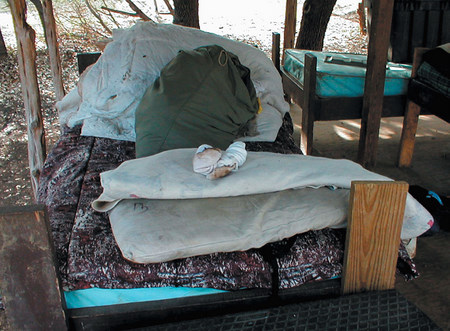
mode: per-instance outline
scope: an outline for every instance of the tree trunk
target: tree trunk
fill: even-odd
[[[30,0],[34,5],[39,15],[44,32],[45,41],[46,39],[47,41],[47,36],[45,20],[44,13],[43,4],[42,6],[41,0]]]
[[[62,76],[62,70],[59,51],[59,46],[57,37],[56,24],[54,16],[53,9],[52,0],[43,0],[43,10],[45,25],[47,48],[48,48],[51,70],[54,87],[55,91],[56,101],[61,100],[65,94],[63,81]]]
[[[173,23],[176,24],[189,27],[200,28],[199,19],[199,4],[198,0],[174,0],[174,14]]]
[[[300,30],[297,39],[295,47],[299,49],[315,50],[320,51],[322,50],[326,30],[333,8],[337,0],[305,0],[303,8]]]
[[[6,44],[5,44],[3,36],[1,32],[1,28],[0,31],[0,56],[8,54],[7,53]]]

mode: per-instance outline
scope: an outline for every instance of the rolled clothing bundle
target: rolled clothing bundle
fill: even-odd
[[[214,180],[225,176],[233,171],[237,171],[239,167],[243,165],[247,157],[247,152],[245,149],[245,143],[238,141],[233,143],[224,151],[206,144],[199,146],[193,158],[193,168],[194,172],[205,175],[207,179]]]

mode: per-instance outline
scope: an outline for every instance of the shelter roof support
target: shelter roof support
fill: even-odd
[[[31,178],[33,192],[36,197],[40,174],[42,170],[46,154],[45,136],[41,108],[41,101],[36,69],[36,58],[35,31],[26,23],[26,13],[27,9],[25,0],[8,0],[13,18],[17,43],[19,70],[27,122],[28,140],[28,154]]]
[[[44,11],[44,19],[45,23],[46,39],[49,55],[52,75],[56,98],[56,102],[60,100],[65,96],[63,81],[62,80],[62,71],[58,45],[57,36],[56,24],[53,12],[53,5],[51,0],[42,0]]]
[[[365,81],[361,126],[358,155],[358,162],[367,169],[374,168],[376,161],[379,133],[382,112],[387,58],[390,36],[394,1],[390,0],[371,1],[373,5],[368,50],[367,69]]]

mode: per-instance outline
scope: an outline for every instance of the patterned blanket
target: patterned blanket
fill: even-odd
[[[64,289],[71,290],[94,287],[109,288],[127,288],[172,286],[205,287],[227,290],[236,290],[242,288],[291,288],[310,281],[326,279],[341,275],[345,233],[341,230],[326,229],[318,231],[312,231],[260,248],[241,252],[217,253],[155,264],[137,264],[124,259],[114,239],[107,214],[95,212],[91,207],[91,202],[101,194],[100,173],[114,168],[124,161],[135,158],[134,142],[121,141],[80,135],[80,126],[73,129],[66,128],[47,158],[40,180],[39,195],[39,202],[47,206],[49,215],[60,273]],[[268,151],[280,153],[301,153],[292,138],[292,123],[288,114],[275,142],[271,143],[247,143],[247,149],[253,151]],[[399,261],[408,274],[416,275],[414,267],[405,250],[401,248]]]

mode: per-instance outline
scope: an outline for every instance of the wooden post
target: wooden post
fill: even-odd
[[[272,61],[276,69],[280,72],[280,34],[275,32],[273,32],[272,35],[272,51],[271,53],[272,57]]]
[[[64,312],[65,304],[57,276],[53,248],[50,233],[48,220],[43,206],[28,206],[26,207],[18,207],[0,208],[0,283],[7,321],[11,330],[63,330],[67,329]]]
[[[65,95],[63,82],[62,77],[62,71],[60,59],[59,49],[57,37],[57,33],[55,19],[53,13],[53,6],[51,0],[42,0],[42,3],[44,11],[44,16],[46,35],[47,46],[49,54],[50,63],[54,87],[55,91],[56,101],[61,100]]]
[[[417,131],[419,116],[421,111],[421,107],[411,101],[408,101],[404,116],[402,132],[400,141],[400,145],[398,157],[398,163],[397,163],[399,167],[408,167],[411,165],[414,148],[416,131]],[[416,48],[414,51],[412,72],[411,73],[411,78],[415,78],[419,66],[422,61],[423,54],[430,49],[426,48]]]
[[[370,290],[384,290],[394,288],[396,266],[407,193],[408,189],[408,184],[404,182],[361,181],[354,181],[351,186],[346,242],[342,283],[342,293],[346,294]]]
[[[283,50],[290,48],[294,48],[296,28],[297,12],[297,0],[286,0],[285,22],[284,35]]]
[[[36,197],[40,174],[42,170],[46,154],[45,137],[41,109],[41,102],[36,69],[35,31],[26,23],[26,7],[25,0],[8,0],[12,14],[17,42],[19,69],[21,83],[27,121],[28,135],[28,154],[31,178],[32,186],[35,197]]]
[[[316,76],[317,58],[311,54],[306,53],[305,56],[304,79],[304,97],[302,105],[301,103],[302,112],[302,116],[301,139],[300,144],[302,152],[306,155],[311,155],[312,151],[315,110],[316,102],[315,104],[316,86]]]
[[[381,0],[377,1],[373,1],[372,22],[369,36],[368,57],[368,62],[365,82],[360,137],[358,155],[358,162],[365,167],[370,169],[375,166],[379,132],[382,111],[386,70],[387,56],[389,44],[394,1],[390,0]]]
[[[398,167],[408,167],[411,165],[414,148],[416,131],[417,131],[419,116],[421,111],[421,107],[411,101],[408,100],[404,116],[402,134],[401,132],[400,146],[397,163]]]

